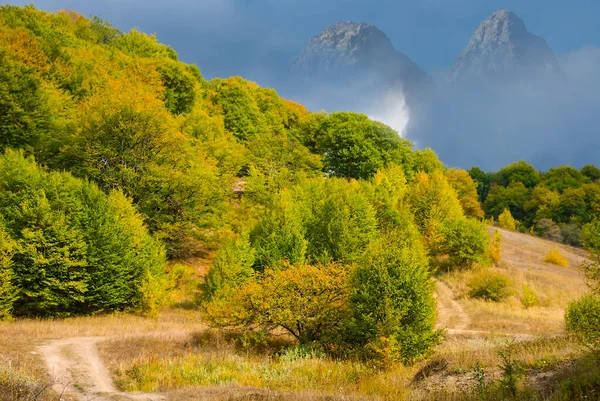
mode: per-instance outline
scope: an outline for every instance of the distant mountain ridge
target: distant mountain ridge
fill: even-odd
[[[351,86],[360,88],[365,97],[375,97],[384,92],[402,90],[408,98],[414,97],[425,88],[432,85],[434,80],[406,55],[396,50],[388,36],[374,25],[356,22],[342,22],[327,28],[319,34],[310,39],[293,61],[290,67],[291,76],[295,80],[312,85],[323,83],[333,90],[339,88],[344,90]]]
[[[467,78],[481,78],[489,80],[499,80],[507,78],[536,78],[542,76],[560,76],[562,73],[556,57],[548,45],[545,39],[528,31],[524,22],[512,11],[501,8],[480,24],[468,43],[455,60],[451,75],[451,79],[455,81]]]
[[[331,76],[344,78],[359,73],[369,72],[382,75],[381,77],[390,81],[413,79],[419,80],[428,78],[427,74],[406,55],[396,50],[388,36],[373,25],[355,22],[342,22],[325,29],[322,33],[311,38],[292,64],[292,72],[304,78],[311,79],[327,78]]]

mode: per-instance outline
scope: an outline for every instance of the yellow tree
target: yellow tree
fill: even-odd
[[[484,218],[484,212],[478,199],[477,187],[477,183],[475,183],[467,171],[456,169],[449,169],[446,173],[446,177],[451,186],[455,189],[462,207],[466,215],[473,218],[480,219]]]
[[[408,190],[408,199],[418,229],[425,237],[427,245],[431,248],[440,240],[440,226],[446,220],[453,220],[465,217],[456,192],[448,182],[443,172],[437,170],[430,174],[424,172],[420,172],[416,174]]]
[[[504,211],[499,215],[498,220],[499,226],[502,228],[512,230],[516,230],[517,224],[516,220],[513,217],[509,209],[504,209]]]

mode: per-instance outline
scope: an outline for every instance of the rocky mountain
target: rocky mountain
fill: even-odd
[[[509,78],[531,78],[551,75],[560,76],[561,72],[557,59],[544,39],[528,31],[523,20],[510,10],[502,9],[493,14],[480,25],[455,61],[451,76],[454,81],[469,78],[481,78],[494,81]]]
[[[350,103],[360,94],[362,98],[376,99],[386,92],[401,90],[406,94],[409,104],[411,99],[416,99],[418,93],[432,84],[432,79],[406,55],[396,50],[388,36],[373,25],[354,22],[342,22],[328,28],[308,42],[291,64],[292,79],[305,84],[306,87],[327,88],[329,92],[342,90],[344,95],[338,96],[337,102],[346,104],[334,104],[333,108],[345,108],[356,109],[361,107]],[[330,104],[322,107],[332,108]]]

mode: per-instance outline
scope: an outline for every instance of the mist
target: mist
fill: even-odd
[[[589,47],[558,57],[565,77],[560,78],[528,79],[513,79],[495,83],[474,82],[457,84],[444,81],[443,75],[439,80],[436,93],[428,105],[425,116],[416,126],[412,125],[406,136],[422,147],[432,147],[447,165],[462,168],[477,166],[488,171],[496,170],[513,161],[525,160],[542,170],[559,165],[572,165],[578,168],[588,163],[600,164],[600,77],[597,72],[600,65],[600,48]]]

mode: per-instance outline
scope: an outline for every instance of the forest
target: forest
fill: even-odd
[[[212,254],[210,266],[192,303],[208,326],[254,343],[272,333],[284,333],[297,345],[339,360],[370,361],[384,367],[396,363],[409,366],[432,355],[445,338],[444,330],[438,329],[434,277],[440,272],[484,270],[499,261],[500,241],[488,233],[489,225],[514,230],[588,250],[592,256],[586,271],[592,294],[572,303],[566,314],[566,327],[594,350],[600,349],[600,169],[589,164],[579,170],[566,165],[541,172],[522,160],[489,174],[476,167],[468,171],[446,167],[431,149],[418,150],[390,127],[353,112],[315,112],[240,77],[205,80],[199,67],[181,62],[173,49],[160,43],[156,37],[134,30],[125,34],[99,18],[86,18],[72,11],[49,13],[28,7],[0,7],[0,289],[0,319],[53,318],[123,313],[155,317],[184,278],[177,262]]]

